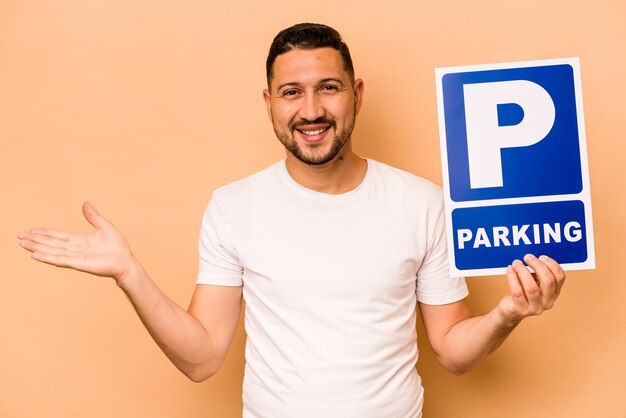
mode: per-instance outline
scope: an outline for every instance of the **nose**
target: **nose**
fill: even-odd
[[[305,94],[299,113],[300,118],[310,121],[313,121],[321,117],[325,116],[325,109],[322,102],[317,94],[313,93]]]

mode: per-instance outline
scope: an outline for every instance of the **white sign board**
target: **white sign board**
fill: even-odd
[[[525,254],[547,255],[555,259],[567,270],[595,268],[591,205],[579,62],[577,58],[445,68],[436,69],[437,92],[450,268],[452,274],[456,276],[503,274],[506,267],[515,259],[522,259]]]

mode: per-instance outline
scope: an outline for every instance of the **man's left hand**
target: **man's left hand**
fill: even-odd
[[[523,258],[527,265],[533,269],[534,274],[519,260],[515,260],[506,270],[510,293],[501,300],[498,306],[498,311],[503,320],[513,326],[528,316],[538,315],[551,308],[559,295],[565,280],[566,274],[558,263],[549,257],[543,255],[538,258],[529,254]]]

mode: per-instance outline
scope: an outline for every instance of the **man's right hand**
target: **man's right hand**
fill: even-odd
[[[126,294],[152,337],[167,356],[184,374],[194,381],[202,381],[216,372],[222,365],[236,329],[242,302],[242,287],[197,285],[188,313],[163,293],[150,278],[133,255],[123,235],[108,221],[97,213],[91,204],[87,202],[83,206],[83,215],[96,230],[88,234],[79,234],[43,229],[36,229],[18,234],[21,246],[32,253],[32,258],[45,263],[98,275],[112,277]]]
[[[38,261],[60,267],[69,268],[101,276],[112,277],[120,284],[126,274],[133,266],[136,261],[125,238],[110,222],[101,216],[89,202],[85,202],[82,208],[85,218],[96,229],[90,234],[76,234],[39,228],[19,233],[20,246],[31,252],[31,257]]]

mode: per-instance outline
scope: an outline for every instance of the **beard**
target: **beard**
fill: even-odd
[[[337,132],[336,127],[337,125],[335,120],[322,117],[311,122],[303,120],[289,124],[289,133],[282,131],[274,124],[274,130],[278,139],[292,155],[305,164],[314,166],[323,165],[333,160],[340,152],[351,137],[352,132],[354,128],[354,118],[348,123],[342,131]],[[327,124],[334,129],[335,135],[329,148],[325,153],[322,148],[325,144],[309,144],[302,147],[295,139],[295,131],[297,127],[312,124],[321,124],[319,123]]]

